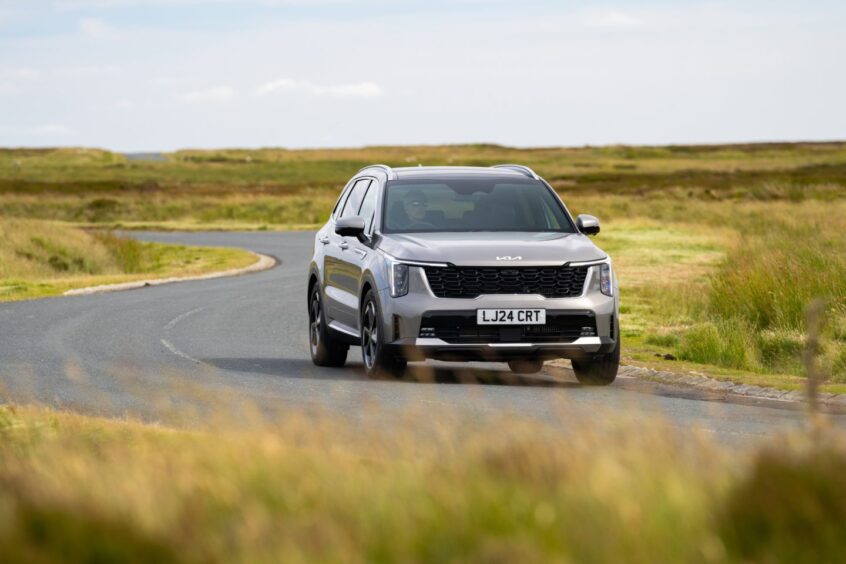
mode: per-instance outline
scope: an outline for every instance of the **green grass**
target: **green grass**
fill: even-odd
[[[418,413],[430,424],[414,426],[414,413],[403,416],[408,425],[364,430],[331,417],[289,413],[279,422],[187,431],[30,408],[0,407],[0,556],[3,561],[134,561],[183,562],[332,561],[357,562],[417,561],[628,562],[839,561],[846,550],[846,482],[842,479],[846,456],[843,437],[831,433],[815,444],[800,436],[746,455],[724,451],[700,437],[680,436],[659,422],[632,427],[609,416],[564,433],[551,426],[507,417],[487,423],[498,427],[497,434],[446,415],[433,423],[432,413]]]
[[[246,194],[213,195],[157,194],[119,193],[107,196],[81,195],[74,196],[58,195],[4,194],[0,200],[0,215],[60,221],[90,225],[136,224],[155,225],[181,224],[199,228],[220,226],[231,229],[246,225],[263,225],[273,228],[295,224],[315,225],[325,222],[338,194],[328,191],[308,191],[297,195],[275,197]]]
[[[625,146],[521,149],[492,145],[369,147],[357,149],[291,150],[285,149],[184,151],[168,154],[165,162],[128,161],[121,155],[92,149],[0,150],[0,192],[114,192],[140,190],[150,193],[189,190],[202,193],[229,192],[243,188],[276,194],[289,194],[307,188],[336,188],[348,179],[352,171],[377,161],[397,166],[468,164],[484,166],[504,162],[520,162],[533,167],[561,189],[613,192],[641,192],[645,190],[692,189],[704,197],[719,195],[768,199],[778,198],[837,197],[837,188],[846,185],[846,143],[776,143],[749,145],[640,147]]]
[[[246,266],[255,261],[254,255],[243,250],[193,247],[142,242],[116,236],[109,232],[88,232],[61,223],[33,220],[0,218],[0,301],[25,299],[57,295],[74,288],[131,281],[140,279],[195,275]]]
[[[828,305],[822,365],[832,391],[846,383],[846,258],[846,204],[842,201],[756,201],[734,202],[654,197],[635,199],[617,195],[586,196],[564,195],[576,213],[586,212],[609,218],[596,242],[612,254],[620,282],[622,302],[621,325],[628,358],[642,361],[652,355],[669,353],[681,360],[700,365],[699,370],[712,371],[714,366],[734,370],[733,379],[787,389],[800,389],[802,376],[801,352],[804,346],[805,308],[814,297],[826,298]],[[681,363],[656,363],[666,370]]]
[[[364,165],[382,161],[394,166],[451,164],[484,165],[516,161],[533,167],[562,192],[580,197],[601,194],[621,194],[638,198],[653,196],[677,200],[768,201],[841,200],[846,186],[846,143],[806,143],[714,146],[611,147],[520,149],[489,145],[382,147],[322,150],[237,150],[183,151],[167,154],[164,162],[128,161],[121,155],[93,149],[0,149],[0,215],[90,223],[129,222],[161,223],[168,222],[209,224],[252,223],[272,226],[321,223],[341,187],[352,174]]]

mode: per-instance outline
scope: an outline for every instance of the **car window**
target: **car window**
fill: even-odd
[[[374,218],[378,192],[378,183],[374,181],[370,185],[365,195],[358,213],[365,221],[365,233],[370,233],[370,229]]]
[[[340,218],[349,217],[357,215],[365,192],[371,180],[368,178],[358,180],[350,192],[346,202],[340,215]]]
[[[348,183],[344,188],[341,193],[334,207],[330,216],[331,218],[335,218],[337,214],[339,214],[347,197],[348,197],[351,190],[351,183]]]
[[[383,229],[386,233],[448,231],[540,231],[575,232],[575,228],[558,200],[544,184],[530,179],[525,180],[493,178],[463,178],[440,181],[400,180],[389,182],[386,189],[383,223]]]

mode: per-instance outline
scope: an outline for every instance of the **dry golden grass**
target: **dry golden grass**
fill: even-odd
[[[629,359],[672,370],[674,366],[716,372],[725,378],[793,390],[802,386],[801,352],[804,345],[805,306],[818,296],[827,300],[829,325],[825,333],[823,363],[830,392],[843,393],[846,374],[846,270],[846,202],[810,200],[801,201],[745,202],[667,198],[632,198],[615,195],[590,196],[564,195],[574,213],[591,213],[610,220],[596,241],[614,257],[621,287],[621,325]],[[670,353],[688,363],[661,362],[651,356]]]

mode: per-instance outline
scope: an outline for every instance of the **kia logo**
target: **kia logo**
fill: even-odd
[[[515,257],[509,256],[497,256],[496,259],[498,261],[504,261],[502,260],[513,261],[522,260],[522,256],[513,256]]]

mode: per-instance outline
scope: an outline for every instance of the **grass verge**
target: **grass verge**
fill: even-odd
[[[662,424],[616,425],[608,418],[562,434],[561,429],[510,417],[471,426],[446,415],[424,438],[410,415],[405,425],[366,431],[329,417],[289,415],[274,424],[257,427],[186,431],[33,408],[0,407],[0,556],[3,561],[148,561],[171,562],[342,561],[346,562],[409,561],[631,562],[840,561],[846,553],[846,446],[841,435],[827,434],[814,443],[797,436],[756,452],[730,455],[702,438],[681,437]]]
[[[789,390],[800,389],[804,384],[801,356],[804,349],[805,307],[815,296],[826,299],[828,323],[824,332],[821,362],[829,393],[843,392],[846,381],[846,223],[846,202],[750,202],[728,206],[724,203],[649,199],[640,202],[613,196],[572,199],[580,206],[577,211],[595,212],[610,218],[596,242],[613,256],[621,290],[621,321],[626,357],[668,370],[690,369],[711,372],[717,377]],[[667,355],[678,360],[670,363],[657,358]]]
[[[0,218],[0,291],[0,301],[16,300],[60,295],[69,289],[153,278],[196,275],[248,266],[255,261],[255,255],[239,249],[195,247],[143,242],[118,237],[108,232],[89,232],[56,222]]]

